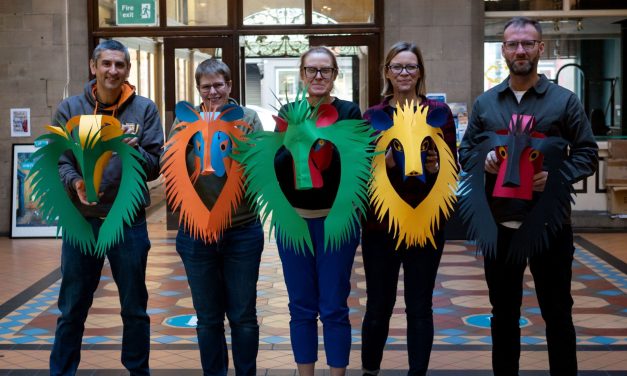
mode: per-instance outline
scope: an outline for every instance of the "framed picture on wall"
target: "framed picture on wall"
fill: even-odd
[[[34,144],[14,144],[12,156],[12,190],[11,221],[11,237],[15,238],[26,237],[55,237],[57,234],[57,221],[47,222],[42,216],[37,203],[31,196],[32,188],[30,179],[26,179],[34,163],[31,159],[32,154],[38,149]]]

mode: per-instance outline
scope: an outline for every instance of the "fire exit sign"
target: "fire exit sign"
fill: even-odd
[[[156,0],[117,0],[116,9],[116,24],[122,26],[151,25],[156,25]]]

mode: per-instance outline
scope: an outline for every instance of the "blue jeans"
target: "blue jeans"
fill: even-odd
[[[571,293],[572,264],[574,252],[572,227],[566,224],[556,233],[548,236],[549,246],[540,253],[530,257],[528,261],[516,262],[508,258],[509,245],[515,230],[499,225],[496,257],[484,257],[485,274],[489,292],[489,297],[492,307],[491,331],[492,337],[492,363],[495,376],[503,376],[518,375],[520,351],[520,330],[519,323],[521,312],[524,272],[528,264],[533,278],[537,297],[542,316],[546,324],[546,337],[551,375],[577,376],[576,336],[572,318],[573,301]]]
[[[401,263],[404,270],[404,296],[407,320],[407,346],[409,365],[408,375],[426,375],[430,358],[434,335],[432,297],[437,273],[444,245],[443,230],[435,234],[436,249],[429,242],[423,247],[416,246],[408,248],[404,247],[395,250],[396,240],[386,231],[376,231],[364,230],[362,238],[362,252],[367,288],[367,305],[362,327],[362,366],[364,370],[377,371],[380,367],[389,329],[389,324],[397,296],[397,285]]]
[[[354,234],[338,249],[324,249],[324,217],[314,219],[306,219],[314,246],[314,256],[309,250],[305,250],[304,254],[287,247],[277,239],[277,244],[283,268],[284,276],[289,298],[290,324],[290,337],[296,363],[305,364],[316,362],[318,349],[317,318],[319,313],[323,326],[324,345],[328,366],[342,368],[348,366],[351,343],[351,329],[347,300],[351,289],[350,278],[355,254],[359,239],[358,234]]]
[[[187,232],[180,228],[176,239],[176,248],[184,264],[195,310],[197,315],[197,333],[203,371],[204,375],[223,376],[227,374],[228,364],[228,355],[225,336],[224,317],[226,312],[231,330],[233,359],[236,375],[247,376],[256,375],[256,360],[258,351],[259,333],[256,310],[256,287],[263,244],[263,232],[260,221],[256,220],[239,226],[228,228],[216,243],[208,243],[194,238]]]
[[[150,320],[146,312],[148,297],[145,281],[145,275],[148,252],[150,248],[145,215],[141,214],[135,221],[131,227],[124,225],[124,237],[121,242],[109,249],[106,253],[119,294],[123,324],[122,363],[133,375],[149,375]],[[77,248],[63,240],[62,245],[61,265],[62,279],[59,294],[58,305],[61,315],[57,321],[54,344],[50,357],[50,375],[74,375],[79,365],[81,345],[86,318],[93,301],[93,296],[99,284],[104,258],[84,254]],[[88,218],[95,233],[100,229],[103,220],[98,218]]]

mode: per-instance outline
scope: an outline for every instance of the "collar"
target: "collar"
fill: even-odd
[[[539,79],[536,83],[530,90],[533,89],[536,93],[540,94],[544,94],[548,89],[551,83],[548,79],[544,74],[539,74]],[[496,87],[497,92],[500,94],[504,93],[506,90],[510,89],[509,84],[509,76]]]
[[[102,109],[108,111],[113,111],[120,107],[123,104],[133,95],[135,91],[135,87],[126,81],[122,86],[122,91],[116,103],[108,104],[104,104],[98,101],[96,94],[96,84],[95,79],[91,89],[91,93],[93,97],[94,101],[96,105],[96,110],[100,105],[105,106],[109,106]]]

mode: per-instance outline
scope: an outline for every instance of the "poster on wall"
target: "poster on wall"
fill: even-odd
[[[445,103],[447,102],[447,94],[445,93],[427,93],[426,96],[429,99]]]
[[[36,199],[33,198],[31,194],[32,190],[31,181],[26,179],[34,163],[31,159],[31,155],[38,149],[34,144],[14,144],[12,156],[12,196],[11,215],[11,237],[15,238],[24,237],[55,237],[57,234],[57,221],[47,222],[43,217]]]
[[[10,111],[10,115],[11,137],[31,137],[30,108],[12,108]]]
[[[452,112],[456,128],[457,140],[458,146],[461,141],[468,125],[468,115],[467,104],[464,102],[450,102],[448,104]]]

